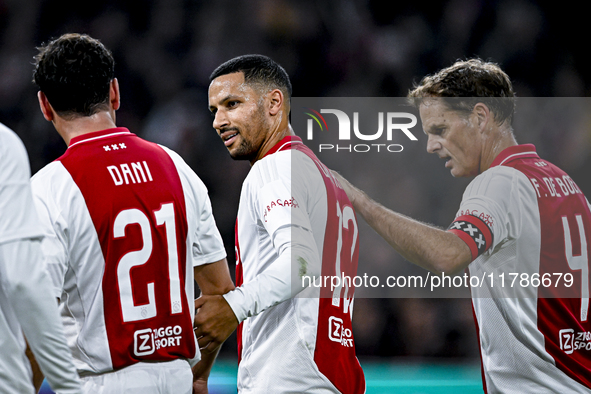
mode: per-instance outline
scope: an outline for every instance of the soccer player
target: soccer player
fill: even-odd
[[[35,373],[38,364],[53,390],[58,393],[80,393],[80,382],[76,373],[71,355],[66,343],[55,300],[46,296],[51,293],[50,280],[44,268],[40,245],[41,235],[35,210],[29,181],[30,173],[27,154],[24,146],[16,134],[0,123],[0,211],[2,219],[0,225],[0,352],[0,393],[33,393],[35,388],[41,384],[42,376]],[[26,343],[23,332],[35,358],[30,363],[25,354]]]
[[[51,121],[68,146],[65,154],[39,171],[32,179],[32,186],[45,237],[42,246],[47,258],[55,295],[59,298],[62,317],[71,351],[86,392],[155,393],[192,393],[192,367],[201,358],[193,330],[195,278],[203,294],[222,294],[234,288],[228,269],[221,237],[215,225],[206,188],[199,178],[177,154],[166,148],[141,139],[125,128],[115,126],[115,113],[120,105],[119,85],[114,76],[114,58],[101,42],[86,35],[66,34],[42,47],[36,57],[34,80],[40,90],[37,97],[45,120]],[[207,377],[215,354],[207,353],[195,368],[195,389],[205,392]]]
[[[496,393],[591,393],[591,324],[589,320],[589,256],[591,252],[591,216],[589,203],[578,187],[565,172],[538,156],[533,144],[518,145],[512,130],[515,96],[509,77],[494,63],[472,59],[458,62],[431,76],[426,76],[408,95],[419,109],[424,131],[428,135],[427,151],[442,158],[454,177],[475,177],[466,190],[455,219],[447,231],[424,224],[394,212],[378,204],[361,191],[340,178],[355,208],[377,232],[408,260],[434,272],[453,273],[468,267],[470,275],[489,278],[492,273],[496,282],[486,281],[482,287],[472,287],[472,300],[481,352],[484,392]],[[562,276],[570,278],[571,288],[557,281]],[[508,288],[515,275],[519,275],[519,282]],[[540,279],[540,286],[532,285],[536,278]]]
[[[228,61],[218,67],[210,76],[209,105],[214,118],[213,125],[233,158],[250,162],[252,167],[243,184],[236,226],[237,288],[223,296],[201,297],[197,302],[196,332],[202,347],[214,347],[241,323],[238,333],[239,353],[238,387],[239,393],[365,393],[364,374],[356,357],[351,327],[353,288],[345,286],[316,288],[309,285],[311,277],[355,276],[357,267],[358,251],[358,229],[354,212],[343,190],[324,166],[293,132],[289,123],[291,84],[284,69],[268,57],[257,55],[245,55]]]

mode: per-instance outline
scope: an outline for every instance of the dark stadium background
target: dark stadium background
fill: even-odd
[[[248,163],[232,161],[213,130],[207,107],[208,74],[221,62],[244,53],[263,53],[277,60],[290,73],[296,97],[403,97],[415,81],[461,58],[476,56],[500,63],[514,81],[517,94],[522,97],[588,97],[591,79],[587,61],[588,49],[585,11],[558,2],[458,0],[436,2],[395,2],[371,0],[256,0],[252,1],[142,0],[68,1],[0,0],[0,120],[20,134],[29,152],[32,174],[65,151],[65,144],[40,114],[31,75],[35,47],[66,32],[84,32],[102,40],[114,53],[123,104],[117,115],[118,124],[145,138],[168,146],[181,154],[208,186],[216,218],[228,250],[228,259],[233,271],[234,247],[233,229],[241,182],[249,169]],[[355,303],[354,326],[358,355],[376,385],[368,384],[368,392],[380,392],[381,379],[406,379],[400,368],[426,366],[468,368],[473,379],[478,380],[478,349],[469,299],[358,298]],[[418,179],[396,172],[397,161],[393,160],[392,175],[405,191],[395,188],[380,196],[380,184],[363,175],[372,170],[360,164],[358,172],[344,174],[378,196],[385,205],[444,227],[453,217],[467,181],[440,177],[441,172],[426,172]],[[558,112],[549,127],[528,131],[518,142],[535,142],[541,155],[565,169],[590,196],[591,136],[587,127],[566,130]],[[362,258],[408,265],[365,225],[361,234],[369,246],[362,250]],[[219,362],[230,375],[220,386],[231,386],[236,346],[234,335],[223,347]],[[421,184],[441,185],[436,196],[420,196]],[[437,370],[429,370],[420,377],[439,376]],[[452,375],[441,370],[443,377]]]

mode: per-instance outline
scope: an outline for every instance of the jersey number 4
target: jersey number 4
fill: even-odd
[[[131,276],[130,272],[133,267],[145,264],[151,256],[153,247],[151,224],[145,213],[137,209],[127,209],[119,213],[115,219],[113,229],[115,238],[125,237],[125,227],[130,224],[136,224],[140,226],[143,245],[141,250],[128,252],[121,258],[117,267],[117,278],[119,287],[120,303],[124,322],[140,321],[154,317],[157,313],[156,308],[154,281],[147,284],[149,304],[141,305],[135,305],[133,300]],[[175,215],[173,203],[167,203],[162,205],[160,209],[153,212],[157,226],[165,225],[168,253],[168,265],[170,285],[170,298],[172,314],[182,313],[181,288],[176,238]]]
[[[572,240],[568,220],[566,216],[561,217],[564,231],[565,249],[566,258],[569,266],[572,270],[581,270],[582,283],[581,286],[581,305],[580,316],[581,322],[587,321],[589,306],[589,268],[586,237],[582,217],[579,213],[575,216],[578,227],[580,238],[581,250],[581,254],[577,256],[573,256]]]

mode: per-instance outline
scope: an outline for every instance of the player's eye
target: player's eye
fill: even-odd
[[[434,127],[431,131],[432,134],[437,135],[442,135],[445,129],[444,127]]]
[[[239,102],[235,100],[233,100],[228,102],[227,106],[231,108],[237,106]]]

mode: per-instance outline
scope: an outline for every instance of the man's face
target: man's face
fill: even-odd
[[[424,100],[419,109],[424,132],[428,135],[427,152],[436,154],[441,158],[446,160],[445,167],[450,169],[453,177],[460,177],[475,176],[479,174],[482,148],[482,139],[478,127],[478,119],[473,113],[466,117],[448,108],[440,99]]]
[[[213,126],[224,142],[232,158],[237,159],[244,159],[253,162],[266,138],[269,127],[263,109],[264,98],[251,86],[245,83],[243,72],[237,72],[220,76],[212,81],[209,88],[209,108],[214,117]]]

